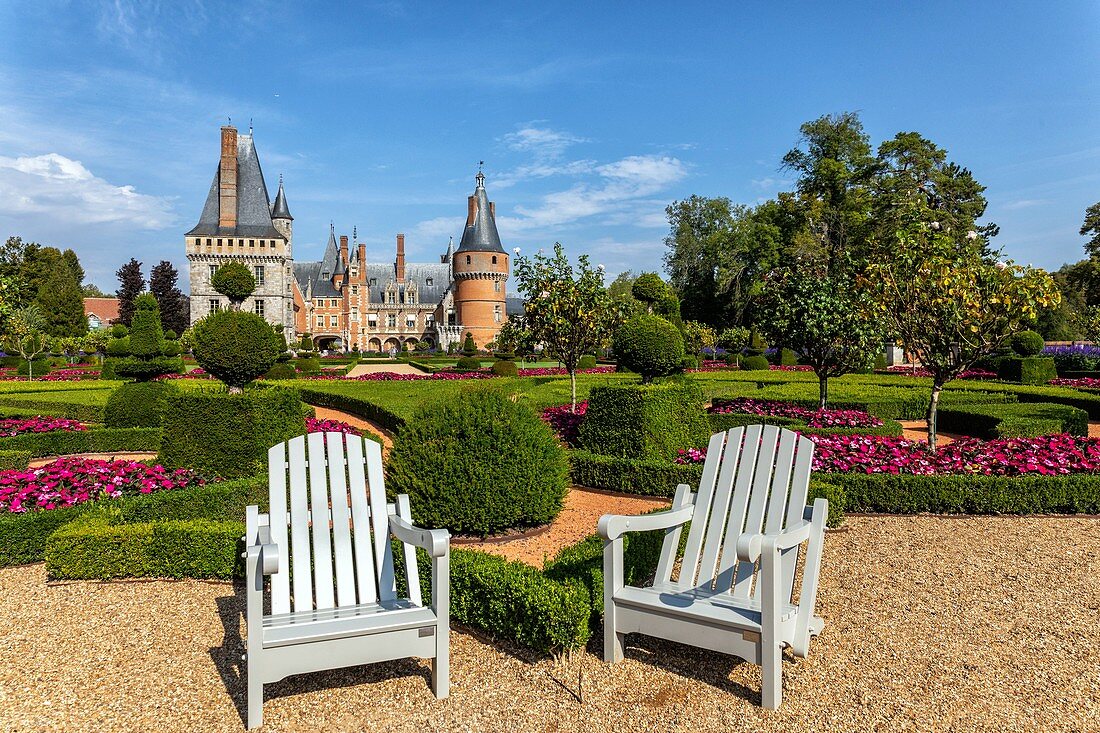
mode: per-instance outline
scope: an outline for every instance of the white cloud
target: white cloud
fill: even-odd
[[[575,136],[569,133],[548,128],[540,128],[528,126],[504,136],[503,140],[511,150],[533,153],[536,158],[558,158],[571,146],[578,143],[590,142],[587,139]]]
[[[1001,208],[1005,210],[1018,210],[1042,205],[1048,202],[1044,199],[1021,199],[1004,204]]]
[[[13,216],[47,217],[82,224],[122,223],[149,230],[164,229],[177,221],[168,199],[139,193],[130,185],[117,186],[94,175],[80,162],[55,153],[30,157],[11,158],[0,156],[0,212]]]
[[[781,187],[786,187],[793,183],[793,180],[768,176],[760,179],[753,179],[751,182],[754,187],[758,189],[767,191],[774,190]]]
[[[527,154],[531,157],[531,162],[493,177],[493,189],[507,188],[523,181],[562,175],[575,177],[590,173],[596,168],[596,162],[591,160],[562,161],[564,154],[574,144],[589,142],[589,140],[566,132],[529,125],[514,132],[507,134],[501,139],[510,150]]]

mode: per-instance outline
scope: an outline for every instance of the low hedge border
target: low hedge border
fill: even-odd
[[[83,453],[102,453],[128,451],[159,451],[161,439],[161,428],[94,428],[82,431],[54,431],[42,433],[29,433],[0,439],[0,451],[28,451],[33,458]]]
[[[29,462],[33,456],[33,452],[29,450],[18,450],[4,449],[0,451],[0,470],[24,470],[28,468]]]
[[[810,428],[803,421],[793,418],[736,413],[710,413],[708,416],[712,432],[724,431],[736,427],[758,424],[774,425],[795,430],[807,435],[853,435],[899,437],[904,433],[900,422],[883,417],[883,426],[860,428],[843,427],[827,428]]]
[[[1067,433],[1077,436],[1088,436],[1088,414],[1083,410],[1064,404],[1027,402],[995,405],[970,405],[940,409],[937,416],[937,427],[945,432],[958,433],[986,439],[1016,437],[1036,437],[1050,434]]]
[[[100,423],[104,422],[105,404],[96,404],[84,402],[71,402],[60,400],[41,399],[37,400],[29,397],[22,397],[5,395],[0,398],[0,411],[10,407],[22,408],[34,410],[36,414],[67,418],[87,422]]]
[[[833,396],[829,401],[829,409],[849,409],[862,410],[885,420],[922,419],[926,414],[931,391],[925,388],[884,386],[880,387],[857,385],[838,385],[831,390]],[[778,385],[769,385],[747,395],[741,391],[736,391],[728,396],[749,396],[755,399],[782,401],[815,410],[819,404],[816,384],[792,382]],[[947,407],[965,404],[1015,402],[1017,398],[1014,393],[1004,390],[988,391],[977,389],[943,391],[940,406]],[[714,398],[713,404],[722,404],[722,398]]]
[[[82,517],[84,513],[95,507],[112,507],[120,513],[121,522],[138,523],[165,520],[189,520],[202,519],[218,521],[244,516],[246,506],[252,504],[267,505],[267,485],[265,477],[220,482],[181,490],[157,492],[151,494],[92,502],[72,507],[22,513],[0,515],[0,537],[5,538],[0,544],[0,567],[43,561],[48,537],[62,527]]]
[[[678,484],[682,483],[697,486],[702,476],[702,464],[677,464],[670,461],[621,458],[601,455],[582,450],[570,450],[569,454],[571,479],[573,484],[599,489],[649,496],[672,497]]]
[[[361,398],[321,391],[304,387],[299,388],[302,401],[314,406],[334,409],[350,413],[377,424],[383,428],[392,432],[398,432],[405,422],[404,418],[389,410]]]

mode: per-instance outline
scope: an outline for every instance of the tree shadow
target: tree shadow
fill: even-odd
[[[218,613],[223,625],[222,645],[209,649],[210,656],[237,711],[243,726],[247,726],[247,664],[242,657],[246,651],[246,645],[240,631],[245,618],[246,600],[246,588],[243,580],[235,579],[232,595],[216,598]],[[420,676],[431,691],[431,670],[419,664],[416,657],[288,676],[281,681],[263,685],[265,700],[328,689],[376,683],[399,677]]]

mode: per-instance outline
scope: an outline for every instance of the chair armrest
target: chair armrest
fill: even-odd
[[[647,531],[672,528],[683,524],[692,519],[694,511],[694,504],[679,508],[643,515],[616,515],[608,514],[601,517],[599,521],[597,530],[600,536],[607,540],[612,541],[617,539],[627,532]]]
[[[794,547],[809,539],[812,526],[811,522],[805,520],[777,534],[747,534],[737,538],[736,551],[739,560],[747,562],[755,562],[760,556],[763,542],[766,538],[774,540],[775,548],[779,550],[786,550]]]
[[[396,538],[406,543],[426,550],[432,558],[442,557],[448,549],[450,535],[446,529],[439,529],[429,530],[416,527],[395,514],[390,514],[389,519],[390,531]]]
[[[269,543],[260,545],[252,545],[248,547],[244,555],[248,563],[255,563],[254,567],[258,570],[261,575],[271,575],[279,572],[282,565],[282,556],[278,545]]]

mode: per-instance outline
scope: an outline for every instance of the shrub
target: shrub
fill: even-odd
[[[295,369],[291,364],[284,362],[278,362],[263,376],[269,380],[283,380],[296,378],[296,373]]]
[[[236,391],[266,372],[275,364],[282,347],[281,338],[263,318],[253,313],[228,310],[215,312],[198,321],[194,327],[194,352],[196,360],[203,369],[225,383],[231,390]],[[220,272],[230,265],[224,265]]]
[[[699,387],[690,380],[654,385],[599,386],[591,389],[586,415],[579,429],[578,442],[582,448],[599,454],[639,459],[654,458],[671,460],[679,449],[705,444],[710,434],[709,424],[702,410],[703,398]]]
[[[327,407],[350,413],[377,424],[388,431],[397,432],[405,425],[405,419],[396,413],[377,404],[358,397],[334,393],[326,391],[304,388],[300,390],[302,400],[311,405],[322,407]]]
[[[172,383],[152,381],[128,383],[122,385],[111,393],[104,410],[104,422],[107,427],[116,428],[147,427],[160,427],[165,401],[179,391]]]
[[[299,358],[294,361],[294,367],[297,372],[308,375],[315,375],[320,374],[321,368],[320,358],[315,357]]]
[[[1028,356],[1030,357],[1004,357],[998,362],[997,371],[999,379],[1030,385],[1045,385],[1058,376],[1054,360],[1048,357]]]
[[[684,483],[697,487],[701,478],[702,464],[686,465],[676,464],[669,460],[612,457],[578,449],[569,451],[571,481],[576,485],[605,490],[650,496],[673,497],[677,484]]]
[[[1010,345],[1013,351],[1018,355],[1022,357],[1030,357],[1039,355],[1043,350],[1045,343],[1043,337],[1035,331],[1026,330],[1017,333],[1012,336],[1010,340]]]
[[[464,391],[458,399],[451,398],[422,407],[395,439],[388,470],[389,485],[396,493],[408,493],[414,518],[424,527],[445,527],[457,533],[488,535],[508,528],[536,526],[549,522],[560,512],[568,484],[568,464],[564,450],[549,427],[527,407],[512,401],[499,391],[483,389]]]
[[[684,353],[683,338],[678,329],[665,319],[655,315],[641,314],[630,319],[620,326],[613,336],[613,350],[620,364],[642,375],[643,382],[649,382],[655,377],[671,374],[680,368]]]
[[[105,352],[108,357],[120,357],[129,356],[130,352],[129,337],[124,335],[123,337],[113,338],[108,341]]]
[[[492,366],[493,373],[499,376],[513,377],[518,375],[518,368],[514,362],[507,360],[498,360]]]
[[[46,358],[37,358],[30,362],[21,359],[17,367],[16,374],[19,376],[31,376],[35,378],[41,377],[48,373],[51,363],[50,359]]]
[[[1088,436],[1088,413],[1081,409],[1066,405],[1047,403],[1011,403],[1007,404],[974,404],[942,409],[938,415],[938,424],[941,430],[988,439],[1015,437],[1032,437],[1061,433],[1082,436]]]
[[[816,498],[824,498],[829,502],[826,526],[830,528],[840,527],[845,518],[846,493],[843,486],[838,483],[830,483],[811,479],[807,500],[807,505],[812,505]]]
[[[467,332],[463,344],[461,352],[464,356],[474,356],[478,351],[471,332]]]
[[[163,353],[165,357],[178,357],[182,352],[179,342],[175,340],[168,340],[164,340]]]
[[[130,343],[130,355],[146,359],[162,356],[164,336],[159,314],[159,308],[156,300],[151,294],[143,293],[135,299],[129,339]]]
[[[254,475],[266,471],[267,448],[303,432],[303,421],[299,395],[295,390],[280,387],[247,390],[240,394],[205,391],[182,391],[166,403],[163,420],[163,436],[159,458],[169,467],[191,467],[203,472],[230,478]]]
[[[26,470],[32,457],[32,452],[28,450],[0,450],[0,470]]]
[[[111,337],[117,339],[125,337],[129,334],[129,330],[126,325],[120,323],[112,325],[110,332]]]
[[[873,366],[873,370],[880,371],[885,371],[888,367],[886,356],[885,352],[880,352],[875,355]]]
[[[472,371],[480,369],[481,365],[480,361],[476,357],[470,356],[461,356],[456,363],[456,370],[465,371]]]
[[[741,370],[750,371],[769,370],[770,364],[764,355],[751,355],[744,357],[741,361]]]
[[[579,370],[592,369],[597,367],[597,358],[593,355],[582,355],[578,361],[577,367]]]
[[[699,368],[699,359],[693,356],[685,356],[681,361],[681,368],[684,370],[694,370]]]
[[[83,453],[106,453],[126,451],[156,451],[160,445],[161,431],[155,428],[105,428],[80,431],[66,431],[62,430],[43,433],[31,433],[0,439],[0,450],[28,451],[35,458]]]
[[[642,273],[635,280],[631,288],[631,295],[636,299],[648,305],[655,303],[663,297],[664,297],[669,288],[657,273]]]
[[[240,262],[229,262],[218,267],[214,275],[211,279],[211,285],[215,291],[227,297],[233,304],[240,304],[256,290],[256,281],[248,266]]]

